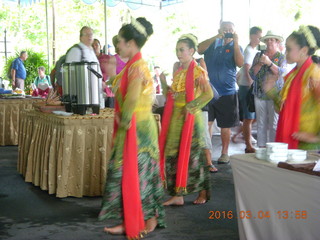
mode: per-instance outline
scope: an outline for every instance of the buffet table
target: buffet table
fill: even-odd
[[[32,109],[32,103],[39,101],[43,101],[43,99],[23,98],[19,99],[0,99],[0,146],[11,145],[18,145],[18,138],[19,124],[20,114],[21,110]]]
[[[231,165],[233,172],[237,209],[237,213],[233,213],[232,216],[237,217],[238,223],[240,240],[273,239],[289,240],[296,239],[319,239],[320,215],[320,177],[293,171],[277,167],[275,164],[256,159],[254,154],[231,155]],[[308,158],[314,161],[318,158],[313,158],[308,155]]]
[[[101,196],[103,192],[106,178],[108,156],[110,152],[112,139],[113,127],[113,109],[105,109],[97,116],[87,115],[82,116],[78,115],[66,116],[55,115],[51,113],[44,113],[34,110],[26,110],[21,112],[21,116],[19,134],[19,149],[18,170],[25,178],[25,182],[32,182],[35,186],[39,186],[43,190],[47,190],[49,194],[56,194],[57,197],[63,197],[72,196],[76,197],[89,196]]]

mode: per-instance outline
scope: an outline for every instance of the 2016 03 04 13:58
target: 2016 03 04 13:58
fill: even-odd
[[[231,210],[227,211],[222,211],[219,210],[215,211],[209,211],[209,215],[208,219],[212,220],[233,219],[268,219],[274,217],[278,219],[285,219],[283,220],[290,219],[306,219],[308,218],[308,214],[306,210],[277,210],[273,211],[267,210],[260,210],[256,212],[253,212],[249,210],[244,210],[237,212]]]

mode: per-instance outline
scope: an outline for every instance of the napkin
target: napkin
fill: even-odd
[[[279,162],[277,166],[281,168],[283,168],[294,171],[302,172],[307,174],[319,176],[320,178],[320,172],[314,171],[313,170],[313,169],[316,164],[317,163],[313,163],[295,164],[291,164],[284,162]]]
[[[315,171],[320,172],[320,161],[319,159],[316,163],[316,164],[313,169],[313,171]]]

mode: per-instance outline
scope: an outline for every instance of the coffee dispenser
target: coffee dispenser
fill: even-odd
[[[74,62],[72,63],[65,63],[63,66],[63,82],[62,86],[63,90],[63,101],[66,106],[66,111],[71,111],[77,114],[84,115],[89,108],[91,108],[93,113],[99,114],[100,106],[100,98],[102,81],[102,77],[99,71],[99,64],[95,62]]]

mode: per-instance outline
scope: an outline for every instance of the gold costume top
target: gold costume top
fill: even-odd
[[[165,153],[166,157],[172,157],[178,154],[181,133],[183,124],[185,120],[185,108],[186,108],[195,115],[195,129],[193,139],[192,138],[193,143],[198,145],[202,147],[204,144],[202,140],[203,132],[203,127],[204,127],[201,110],[213,97],[213,92],[211,88],[207,77],[207,73],[204,69],[197,65],[194,70],[194,98],[195,99],[186,104],[186,91],[185,86],[187,71],[187,69],[183,69],[175,73],[173,81],[171,88],[174,94],[174,107],[170,126],[168,133],[166,146]]]
[[[213,93],[208,80],[207,72],[200,66],[196,66],[194,69],[194,89],[195,91],[194,96],[194,100],[187,104],[189,105],[196,106],[199,110],[207,104],[209,100],[213,97]],[[186,91],[185,87],[187,72],[188,69],[184,69],[177,71],[174,75],[173,82],[171,88],[175,95],[175,105],[177,106],[184,107],[186,104],[185,97]]]
[[[174,75],[174,77],[173,82],[171,87],[174,92],[185,92],[185,87],[187,71],[189,69],[181,69],[183,70],[177,71]],[[199,82],[199,79],[206,79],[205,72],[201,67],[197,66],[196,66],[194,70],[194,78],[196,82]]]
[[[147,118],[146,113],[151,114],[152,110],[152,105],[154,101],[155,97],[155,90],[153,84],[153,80],[147,64],[142,58],[131,65],[128,72],[128,77],[129,81],[126,96],[123,97],[119,90],[119,85],[123,76],[125,68],[116,76],[113,82],[112,86],[117,100],[119,104],[121,113],[122,113],[121,118],[126,121],[130,121],[134,111],[136,113],[137,121],[142,120]]]
[[[139,152],[149,152],[154,159],[158,159],[158,135],[156,122],[152,112],[152,107],[155,96],[155,91],[152,77],[147,64],[142,58],[131,65],[128,71],[128,88],[125,96],[122,96],[119,87],[125,68],[115,77],[112,85],[116,100],[118,102],[120,110],[120,122],[119,126],[123,128],[129,127],[133,114],[136,116],[136,125],[139,149]],[[124,141],[124,135],[120,134],[118,129],[118,139],[116,141],[120,150],[116,152],[121,155]]]

